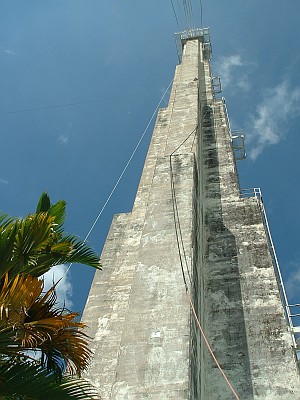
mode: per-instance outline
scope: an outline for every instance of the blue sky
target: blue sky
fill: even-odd
[[[143,132],[163,93],[172,79],[177,58],[173,35],[178,29],[170,1],[130,0],[1,0],[0,5],[0,111],[2,151],[0,161],[0,210],[11,215],[22,216],[34,211],[36,203],[42,191],[48,191],[53,201],[63,199],[67,201],[67,231],[84,238],[101,209]],[[300,142],[299,129],[300,101],[299,0],[253,0],[246,2],[238,0],[203,0],[203,27],[210,27],[213,51],[213,72],[221,78],[232,127],[245,130],[248,159],[239,163],[241,187],[261,187],[277,252],[292,303],[299,300],[300,266],[299,231],[299,169],[298,165]],[[113,214],[130,211],[151,134],[149,129],[127,171],[89,238],[89,244],[100,254]],[[83,309],[94,271],[84,266],[73,265],[61,288],[62,295],[67,292],[68,303],[78,312]],[[183,16],[182,0],[173,0],[181,31],[186,27]],[[193,0],[194,24],[200,27],[200,2]]]

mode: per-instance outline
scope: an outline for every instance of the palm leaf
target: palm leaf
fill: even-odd
[[[6,214],[1,214],[0,217],[0,227],[3,227],[5,230],[5,226],[11,222],[13,220],[15,220],[15,218],[10,217]]]
[[[4,275],[12,266],[13,250],[14,250],[15,238],[19,228],[19,225],[17,221],[12,219],[5,216],[5,218],[1,218],[0,233],[0,279],[2,274]]]
[[[60,230],[65,220],[66,212],[65,210],[66,206],[66,202],[62,200],[59,201],[55,204],[51,204],[49,195],[45,192],[43,192],[39,200],[36,210],[36,214],[41,213],[46,213],[50,216],[54,217],[54,220],[58,227],[60,227],[55,230]]]
[[[8,271],[11,279],[19,273],[29,273],[36,276],[41,276],[53,266],[65,263],[75,262],[95,267],[101,269],[98,255],[84,242],[74,236],[64,236],[56,230],[59,226],[55,221],[55,217],[42,212],[38,214],[29,215],[25,218],[21,220],[14,220],[6,221],[0,228],[0,280]]]
[[[36,210],[36,214],[43,212],[45,213],[49,211],[51,205],[50,200],[50,199],[49,195],[45,192],[43,192],[38,202],[38,204]]]
[[[77,321],[78,313],[68,312],[64,309],[55,307],[56,301],[55,285],[42,295],[43,281],[31,275],[25,276],[19,275],[10,281],[7,273],[0,294],[0,354],[10,357],[22,355],[25,350],[37,349],[41,351],[42,363],[49,371],[53,371],[60,376],[66,370],[72,374],[80,374],[88,365],[92,353],[88,347],[88,337],[83,331],[85,324]]]
[[[50,251],[52,242],[60,240],[53,229],[53,218],[46,215],[47,214],[40,213],[40,214],[29,215],[24,219],[11,220],[0,228],[0,279],[9,271],[11,278],[22,272],[26,273],[26,272],[30,273],[38,263],[38,255],[42,252]]]
[[[40,214],[29,215],[24,219],[19,221],[19,228],[15,238],[14,252],[13,254],[15,263],[18,267],[21,274],[23,272],[22,267],[26,268],[26,266],[34,266],[38,264],[38,257],[41,252],[49,251],[52,243],[56,240],[56,235],[53,229],[53,218],[48,217],[48,215],[44,213],[38,213]]]
[[[78,314],[56,306],[55,285],[43,294],[43,280],[38,278],[55,265],[76,262],[92,266],[101,269],[99,258],[86,243],[74,236],[66,236],[63,229],[66,203],[61,200],[52,206],[47,193],[43,193],[37,206],[36,213],[21,219],[0,215],[0,399],[9,400],[37,400],[45,397],[45,392],[48,399],[93,399],[100,398],[87,382],[80,380],[67,380],[63,377],[65,372],[79,375],[88,365],[91,355],[88,345],[88,337],[83,331],[85,324],[77,321]],[[37,351],[38,358],[30,360],[28,350]],[[58,385],[62,378],[63,383]]]
[[[56,230],[56,232],[62,232],[63,230],[63,225],[65,221],[66,213],[66,202],[62,200],[61,200],[56,203],[57,204],[51,205],[51,206],[48,212],[49,215],[55,218],[54,219],[54,220],[57,225]]]
[[[68,235],[70,236],[65,236],[60,240],[53,244],[49,252],[44,252],[39,254],[38,264],[36,268],[36,271],[40,270],[44,271],[51,262],[51,266],[62,264],[74,263],[78,263],[90,266],[100,270],[102,269],[100,262],[99,256],[83,241],[72,235]],[[41,276],[40,272],[34,272],[37,274]]]
[[[87,244],[83,241],[74,236],[69,235],[64,237],[59,243],[65,242],[69,242],[72,247],[71,251],[68,256],[68,260],[65,260],[64,263],[69,262],[75,263],[79,263],[91,266],[98,269],[101,269],[100,261],[98,256],[93,252]]]
[[[43,281],[30,275],[24,276],[18,275],[12,280],[8,280],[8,274],[6,274],[0,292],[0,327],[5,327],[9,324],[20,324],[28,315],[28,313],[42,293],[43,287]]]
[[[11,363],[2,363],[0,366],[0,399],[44,400],[46,398],[49,400],[57,400],[80,399],[93,400],[99,399],[96,389],[91,386],[89,382],[81,379],[63,379],[61,383],[56,382],[54,377],[41,368],[32,363],[19,361],[13,364]]]
[[[47,193],[43,193],[37,205],[36,214],[29,215],[23,219],[10,218],[5,215],[0,215],[0,282],[8,271],[11,279],[20,273],[40,276],[47,272],[53,266],[65,263],[80,263],[101,269],[98,256],[87,244],[74,236],[64,236],[63,227],[66,203],[63,201],[59,201],[55,204],[51,205],[49,197]]]

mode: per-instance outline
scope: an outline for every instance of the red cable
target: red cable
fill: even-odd
[[[240,399],[230,383],[225,373],[222,369],[215,356],[212,349],[211,348],[205,335],[203,330],[196,313],[190,294],[188,290],[186,290],[187,295],[189,299],[190,304],[196,321],[199,328],[202,336],[209,351],[217,366],[224,378],[226,382],[231,390],[233,394],[237,400],[241,400]]]

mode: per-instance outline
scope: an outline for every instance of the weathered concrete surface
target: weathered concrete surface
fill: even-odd
[[[245,400],[260,399],[300,399],[299,374],[296,365],[275,275],[257,198],[240,199],[231,143],[222,101],[215,100],[202,108],[202,128],[199,136],[198,171],[197,198],[195,210],[195,221],[197,240],[195,248],[194,271],[195,286],[194,291],[202,323],[207,336],[221,365],[240,398]],[[196,369],[200,364],[200,370],[192,386],[192,399],[228,399],[232,397],[224,380],[220,379],[220,374],[195,328],[193,338],[194,346],[198,345],[199,350],[193,362]]]
[[[177,67],[168,107],[159,112],[132,213],[115,215],[102,255],[103,271],[96,274],[82,319],[90,326],[95,355],[87,376],[99,389],[99,395],[104,400],[151,400],[184,399],[225,400],[233,397],[203,342],[198,328],[191,314],[183,280],[182,269],[194,300],[198,315],[207,337],[222,367],[242,400],[259,400],[300,399],[299,377],[284,316],[276,280],[256,198],[240,199],[231,144],[222,101],[213,100],[209,60],[203,59],[201,42],[190,40],[185,46],[182,64]],[[181,250],[182,266],[179,258],[178,245]]]
[[[94,358],[88,376],[97,386],[102,399],[130,400],[189,399],[189,361],[190,311],[179,262],[174,224],[170,172],[170,155],[187,137],[197,127],[198,105],[198,57],[191,56],[199,51],[199,43],[190,42],[191,53],[177,69],[174,84],[167,109],[160,110],[132,213],[115,217],[102,254],[103,272],[96,273],[83,317],[90,327],[90,334],[94,337],[93,344]],[[172,158],[178,206],[181,211],[181,230],[187,258],[190,263],[191,255],[192,213],[194,167],[195,163],[192,146],[196,139],[193,134]]]

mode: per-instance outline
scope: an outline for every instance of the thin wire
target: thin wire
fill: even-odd
[[[203,28],[203,5],[202,0],[200,0],[200,27]]]
[[[181,227],[179,214],[175,186],[173,169],[172,162],[172,157],[174,157],[175,153],[197,130],[197,126],[185,139],[170,155],[170,162],[171,184],[171,189],[172,199],[173,213],[175,229],[176,239],[179,253],[180,257],[181,267],[183,270],[183,265],[181,256],[180,243],[182,248],[183,253],[183,257],[185,261],[186,269],[188,273],[190,284],[192,281],[191,274],[189,268],[189,263],[188,263],[184,245],[182,232]],[[186,281],[184,276],[185,285],[186,285]],[[184,269],[182,272],[184,273]]]
[[[189,10],[191,23],[191,28],[195,28],[194,21],[193,10],[191,1],[189,0],[188,3]]]
[[[180,222],[178,208],[177,203],[175,186],[173,169],[172,166],[172,155],[170,155],[170,160],[169,158],[170,163],[171,179],[171,190],[172,200],[173,214],[175,229],[176,240],[180,259],[180,263],[182,271],[185,286],[187,287],[187,284],[185,276],[182,258],[180,245],[180,243],[183,251],[183,256],[185,261],[186,269],[187,269],[190,283],[192,283],[191,275],[189,269],[187,259],[183,242],[183,237]]]
[[[173,156],[176,151],[178,151],[181,146],[183,146],[183,145],[190,137],[193,133],[195,133],[198,127],[198,124],[195,129],[191,132],[181,144],[169,155],[172,156]]]
[[[178,230],[177,225],[178,223],[176,218],[177,212],[176,214],[175,199],[175,194],[173,176],[172,167],[171,154],[169,159],[170,163],[171,179],[171,192],[172,198],[173,216],[175,228],[175,231],[177,246],[180,260],[181,270],[184,282],[186,289],[187,291],[187,283],[184,270],[180,245]],[[190,276],[190,280],[191,282],[191,278]]]
[[[182,12],[182,9],[181,4],[179,0],[176,0],[179,11]]]
[[[185,287],[186,293],[189,299],[190,305],[192,309],[193,314],[202,336],[209,351],[211,355],[223,377],[236,399],[240,400],[238,396],[219,363],[206,337],[197,315],[187,284],[187,282],[183,265],[183,257],[185,261],[190,281],[191,281],[191,278],[189,270],[183,241],[182,237],[182,233],[181,229],[176,198],[176,193],[175,189],[173,172],[172,165],[172,157],[176,151],[180,148],[197,129],[197,126],[180,145],[171,153],[170,158],[171,185],[172,199],[173,213],[177,246],[180,261],[181,269],[183,280]],[[181,253],[181,248],[182,246],[183,256]]]
[[[191,2],[190,0],[183,0],[185,16],[186,18],[187,29],[192,29],[194,24],[193,23],[193,12]]]
[[[229,387],[233,394],[237,400],[241,400],[240,399],[232,386],[225,373],[221,367],[205,335],[202,327],[197,316],[191,296],[188,290],[186,290],[187,295],[191,306],[194,317],[200,330],[201,334],[210,353],[218,368]]]
[[[179,237],[181,234],[181,228],[179,235],[178,232],[177,225],[181,226],[180,225],[179,217],[177,216],[178,223],[176,219],[175,213],[177,214],[178,210],[177,211],[174,203],[174,199],[176,199],[176,195],[174,185],[173,178],[171,179],[172,195],[173,215],[174,219],[175,231],[178,251],[180,260],[181,270],[185,288],[192,310],[193,314],[202,336],[209,351],[218,368],[233,394],[237,400],[241,400],[240,399],[234,389],[220,365],[206,337],[197,315],[188,287],[182,260],[183,259],[180,246]],[[187,263],[183,241],[181,245],[182,246],[186,263]],[[170,162],[171,170],[172,172],[171,156],[170,154]],[[191,282],[190,274],[188,269],[189,278]]]
[[[188,29],[190,24],[189,15],[188,11],[187,6],[186,0],[183,0],[184,11],[186,24],[186,29]]]
[[[190,8],[190,2],[189,0],[185,0],[187,12],[188,17],[189,21],[189,26],[187,27],[191,28],[192,22]]]
[[[32,108],[16,110],[4,112],[0,112],[0,115],[7,115],[20,113],[37,111],[51,109],[56,109],[75,106],[81,105],[88,104],[98,103],[111,100],[114,100],[126,98],[134,96],[139,96],[147,94],[145,93],[143,94],[133,94],[133,95],[110,97],[102,99],[96,100],[90,100],[77,102],[61,104],[45,106]]]
[[[177,1],[178,8],[180,9],[181,7],[179,0],[175,0]]]
[[[171,3],[174,14],[176,21],[178,29],[180,30],[179,24],[175,9],[173,2],[173,0],[171,0]]]
[[[149,127],[157,112],[164,98],[173,82],[173,80],[172,80],[163,94],[150,119],[140,138],[131,155],[115,184],[108,197],[97,216],[87,234],[84,239],[84,242],[86,242],[102,214],[115,191],[118,185],[127,169],[131,162],[136,152],[140,145],[140,144],[149,128]],[[69,267],[67,269],[64,274],[59,283],[63,280],[66,275],[73,264],[74,263],[70,263]]]
[[[197,132],[195,129],[195,132],[192,144],[191,149],[191,153],[194,146],[195,141],[197,136]]]

